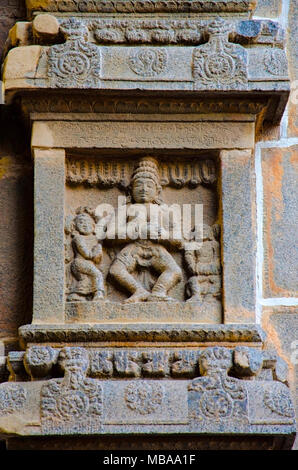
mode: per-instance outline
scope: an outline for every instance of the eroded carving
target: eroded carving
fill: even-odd
[[[50,380],[42,387],[41,394],[41,421],[43,432],[80,432],[80,430],[87,432],[97,428],[101,422],[102,408],[102,388],[97,379],[90,379],[86,377],[89,367],[89,358],[87,350],[82,348],[66,347],[60,351],[59,360],[59,364],[65,373],[63,379],[54,379]]]
[[[146,382],[142,381],[133,383],[127,386],[125,390],[125,400],[128,407],[132,410],[137,412],[142,415],[147,415],[152,413],[158,410],[162,403],[164,396],[164,387],[158,383]]]
[[[161,204],[161,190],[159,170],[156,160],[150,157],[146,157],[141,159],[133,174],[131,181],[131,194],[132,202],[128,204],[126,216],[124,222],[116,224],[109,219],[97,224],[97,234],[101,239],[101,231],[103,239],[109,232],[109,225],[113,224],[111,230],[119,242],[125,244],[124,248],[117,254],[110,267],[109,273],[116,283],[133,295],[125,301],[131,303],[145,301],[173,301],[166,293],[180,281],[182,276],[181,270],[165,246],[169,244],[177,249],[183,247],[181,240],[162,235],[169,233],[170,225],[170,218],[167,206]],[[158,276],[155,283],[152,278],[145,277],[146,287],[133,275],[136,270],[154,271]],[[151,291],[149,286],[153,284]],[[161,216],[161,222],[158,221]]]
[[[66,262],[68,262],[66,279],[70,282],[67,287],[68,294],[67,299],[69,301],[94,300],[93,301],[103,300],[105,293],[102,273],[97,266],[100,262],[102,257],[102,246],[98,241],[94,233],[96,220],[93,211],[87,208],[79,208],[76,215],[72,221],[72,226],[69,222],[65,225],[68,238],[66,242]],[[73,257],[71,250],[72,245]]]
[[[218,1],[210,0],[192,0],[191,2],[188,0],[124,0],[120,2],[115,0],[100,0],[102,1],[92,0],[85,1],[79,0],[65,0],[62,2],[59,0],[48,0],[46,4],[42,1],[38,2],[34,1],[34,10],[41,11],[77,12],[100,13],[142,13],[183,12],[187,13],[192,12],[216,12],[220,11],[235,12],[243,12],[253,8],[256,3],[252,0],[222,0]]]
[[[264,64],[266,71],[273,75],[278,76],[287,76],[287,61],[286,56],[284,51],[280,49],[267,49],[264,56]]]
[[[173,377],[191,377],[195,374],[198,358],[199,353],[196,351],[192,351],[182,350],[174,353],[173,360],[171,367],[171,373]]]
[[[143,358],[145,362],[142,367],[142,371],[145,376],[159,377],[163,377],[169,375],[170,370],[169,363],[169,352],[165,351],[150,351],[143,353]]]
[[[211,227],[205,224],[203,225],[203,241],[201,245],[198,249],[185,250],[185,258],[189,272],[191,276],[188,281],[187,286],[187,291],[190,297],[187,302],[202,302],[203,300],[210,301],[221,298],[221,270],[220,257],[219,230],[219,225],[217,224]]]
[[[2,415],[14,413],[15,411],[19,410],[23,407],[26,400],[27,394],[26,390],[22,385],[6,383],[0,386],[0,416]]]
[[[91,375],[98,377],[109,377],[113,376],[113,351],[95,351],[91,354],[90,363],[90,371]]]
[[[200,370],[202,377],[194,379],[188,388],[190,393],[189,398],[189,410],[190,418],[195,420],[210,419],[219,422],[228,419],[248,421],[247,391],[241,380],[228,376],[228,373],[232,366],[232,351],[225,348],[217,347],[212,348],[208,348],[200,354],[199,361]]]
[[[290,399],[289,393],[288,393],[283,390],[267,390],[264,395],[264,405],[268,408],[274,413],[287,418],[293,418],[295,415],[292,403]]]
[[[132,71],[136,74],[144,77],[148,77],[155,76],[160,74],[166,69],[168,58],[167,52],[165,49],[151,48],[143,48],[133,51],[129,58],[128,64]]]
[[[51,78],[51,87],[72,87],[76,88],[87,87],[98,87],[99,83],[100,61],[100,52],[97,46],[88,42],[88,30],[84,24],[76,18],[70,18],[60,23],[60,30],[66,39],[65,43],[50,47],[48,58],[48,76]]]
[[[231,90],[245,87],[247,84],[247,52],[243,47],[229,42],[228,36],[231,29],[231,24],[220,18],[209,24],[208,29],[209,35],[209,43],[194,48],[193,59],[193,67],[194,87],[196,90],[203,89],[218,89],[223,90],[227,89]]]
[[[119,376],[132,377],[141,377],[141,356],[139,352],[133,351],[117,351],[114,355],[114,364],[116,372]]]
[[[46,377],[50,374],[51,370],[57,359],[58,351],[53,348],[49,346],[37,346],[37,345],[29,348],[26,352],[24,359],[24,364],[26,369],[32,378],[39,377]]]

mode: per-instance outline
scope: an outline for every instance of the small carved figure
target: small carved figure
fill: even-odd
[[[215,298],[219,298],[221,294],[221,281],[220,246],[217,239],[219,236],[219,227],[216,223],[213,227],[203,224],[203,242],[200,248],[196,250],[185,250],[185,259],[191,276],[188,281],[187,286],[187,292],[190,297],[187,302],[200,302],[203,300],[212,300]]]
[[[67,299],[69,301],[77,301],[84,300],[93,294],[93,301],[104,299],[104,286],[102,272],[95,266],[102,260],[102,247],[94,234],[95,226],[95,221],[91,211],[88,211],[85,207],[84,211],[79,213],[74,219],[74,224],[72,236],[72,245],[74,254],[74,258],[71,264],[71,272],[77,282],[75,286],[71,288],[71,291]]]
[[[127,244],[118,254],[111,265],[109,273],[116,282],[133,295],[125,301],[131,303],[145,301],[169,301],[174,300],[166,294],[180,281],[182,276],[180,268],[164,245],[170,245],[176,248],[182,248],[182,241],[174,238],[170,238],[165,235],[169,229],[169,217],[166,206],[162,206],[160,196],[161,191],[160,178],[157,163],[152,157],[146,157],[141,159],[133,174],[131,184],[131,194],[133,202],[127,206],[127,215],[123,224],[118,218],[116,233],[117,242]],[[160,275],[154,284],[151,292],[142,285],[133,275],[134,271],[145,269],[150,270]]]

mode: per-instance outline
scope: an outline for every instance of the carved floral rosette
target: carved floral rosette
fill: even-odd
[[[87,28],[77,18],[71,18],[60,23],[60,29],[67,40],[64,44],[60,44],[50,47],[48,55],[48,75],[50,78],[52,87],[85,88],[99,87],[100,59],[100,49],[95,45],[87,42],[86,38],[88,34]]]
[[[195,48],[193,55],[193,65],[194,87],[197,90],[211,89],[228,90],[241,89],[246,87],[248,82],[247,61],[247,52],[242,46],[231,43],[228,39],[230,28],[229,24],[222,19],[218,19],[209,25],[208,30],[210,36],[208,43]]]

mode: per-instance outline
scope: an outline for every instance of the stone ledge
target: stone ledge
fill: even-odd
[[[65,436],[53,437],[54,436],[41,437],[9,438],[7,441],[7,450],[55,450],[59,449],[70,450],[143,450],[192,450],[207,450],[211,451],[226,450],[283,450],[290,449],[294,441],[295,435],[256,436],[245,434],[231,437],[230,435],[224,436],[215,436],[205,435],[198,436],[178,434],[180,435],[166,436],[159,435],[157,436],[148,435],[144,436],[129,436],[125,435],[117,436],[109,436],[91,437],[82,436],[78,437],[74,436],[69,437]]]
[[[256,5],[256,0],[222,0],[218,1],[202,0],[194,0],[190,1],[186,0],[134,0],[110,1],[94,0],[89,2],[85,7],[83,13],[133,13],[131,14],[140,13],[191,13],[210,12],[219,13],[217,12],[241,13],[254,10]],[[59,12],[63,13],[82,12],[80,6],[80,0],[66,0],[62,2],[58,0],[26,0],[27,9],[30,15],[37,11]]]
[[[131,323],[126,325],[120,324],[104,324],[88,325],[84,324],[66,325],[25,325],[19,328],[19,332],[21,343],[24,347],[30,343],[42,343],[53,342],[57,343],[70,342],[82,343],[87,342],[113,341],[132,342],[136,341],[149,342],[196,342],[205,343],[215,342],[222,343],[262,343],[265,339],[265,334],[260,326],[253,324],[245,324],[213,325],[191,324],[187,325],[178,323],[166,324]]]
[[[84,302],[67,302],[65,311],[66,315],[66,322],[70,323],[74,322],[85,323],[112,322],[116,321],[125,323],[134,321],[147,322],[178,322],[191,323],[195,322],[220,324],[222,320],[222,311],[221,302],[214,301],[206,303],[190,302],[147,302],[145,305],[141,303],[131,304],[127,304],[112,302]]]

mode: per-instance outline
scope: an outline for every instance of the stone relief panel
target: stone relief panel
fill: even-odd
[[[189,386],[189,407],[190,419],[196,421],[203,421],[208,425],[208,420],[215,421],[216,425],[222,422],[226,426],[225,420],[234,422],[238,421],[243,424],[248,421],[247,391],[244,385],[240,380],[233,377],[229,377],[228,373],[232,367],[232,351],[224,348],[216,347],[214,348],[208,348],[199,356],[199,362],[201,377],[194,380]]]
[[[68,303],[101,301],[101,311],[105,312],[111,308],[108,304],[116,302],[127,305],[131,304],[133,315],[138,316],[138,304],[146,302],[151,315],[151,303],[161,302],[171,309],[167,302],[177,304],[188,300],[188,308],[191,313],[192,304],[211,305],[219,311],[221,307],[221,270],[220,261],[219,226],[216,222],[217,214],[217,195],[216,191],[217,165],[215,159],[171,159],[168,164],[166,158],[140,157],[136,159],[87,158],[69,157],[66,164],[66,204],[68,214],[65,221],[66,299]],[[202,230],[201,244],[194,250],[187,243],[194,239],[198,240],[201,235],[194,230],[197,206],[203,207],[204,226]],[[187,216],[190,220],[186,234],[182,223]],[[186,210],[181,203],[177,205],[177,200],[185,202]],[[73,307],[82,311],[89,307]],[[176,229],[181,224],[181,231]]]
[[[96,301],[103,299],[105,293],[102,273],[97,266],[100,262],[102,258],[102,247],[94,234],[96,218],[92,211],[86,207],[77,209],[77,214],[73,219],[68,218],[65,228],[66,240],[66,248],[65,246],[66,255],[65,259],[67,264],[66,268],[67,288],[67,301],[91,300]]]
[[[209,39],[208,43],[195,48],[193,55],[193,65],[194,87],[197,90],[202,89],[234,89],[243,88],[248,82],[247,73],[247,51],[241,46],[229,42],[229,33],[231,29],[229,23],[220,18],[209,24],[207,30],[209,34]]]
[[[167,67],[168,57],[167,51],[163,49],[153,48],[146,48],[138,49],[130,55],[128,64],[129,66],[135,74],[145,77],[149,77],[159,75]]]
[[[50,81],[52,87],[71,87],[76,88],[89,87],[97,87],[99,82],[100,62],[100,51],[97,46],[88,42],[88,29],[83,25],[81,21],[75,18],[70,18],[60,23],[60,30],[66,40],[65,44],[60,44],[50,47],[48,55],[48,74]]]
[[[87,350],[80,348],[65,347],[60,352],[58,360],[60,366],[64,372],[64,379],[51,379],[42,386],[41,393],[41,425],[44,432],[73,433],[78,433],[83,430],[85,432],[91,432],[100,426],[102,411],[102,387],[98,381],[93,379],[87,378],[87,372],[89,368],[89,356]]]
[[[54,356],[55,369],[46,377],[41,378],[39,370],[35,369],[30,381],[19,383],[6,383],[0,385],[0,426],[10,431],[21,416],[24,436],[33,432],[30,427],[34,421],[34,435],[96,434],[127,431],[127,425],[132,432],[147,433],[169,431],[192,433],[254,433],[259,434],[271,432],[282,433],[294,431],[295,415],[288,387],[277,379],[261,377],[262,367],[266,367],[268,352],[245,346],[236,349],[216,346],[174,351],[178,348],[161,350],[141,348],[123,349],[119,351],[115,348],[108,350],[103,348],[63,347],[54,351],[48,346],[39,346],[38,355],[35,345],[26,350],[26,361],[30,367],[39,363],[51,367]],[[161,362],[167,369],[167,375],[154,375]],[[116,372],[117,362],[127,369],[123,376]],[[146,366],[154,362],[155,368],[152,374],[147,375]],[[32,407],[41,411],[32,417]],[[144,370],[141,375],[135,365]],[[56,378],[59,370],[63,377]],[[260,365],[256,370],[256,360]],[[112,373],[113,363],[116,369]]]

